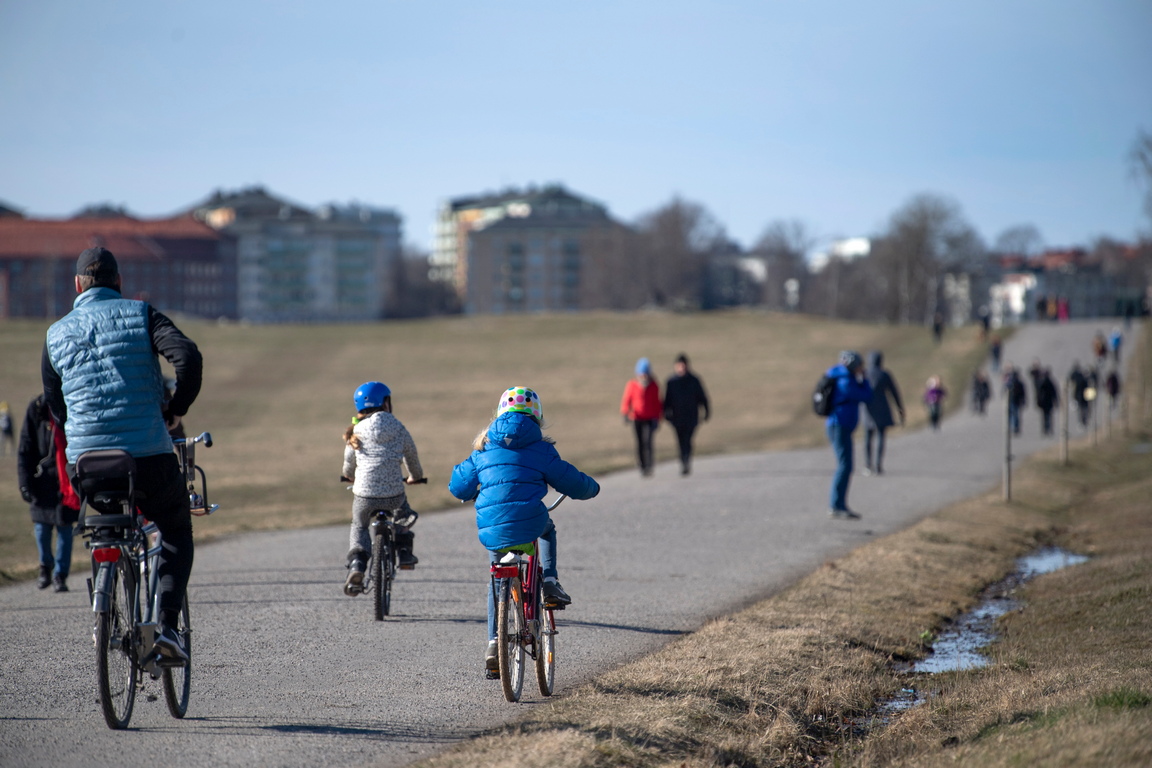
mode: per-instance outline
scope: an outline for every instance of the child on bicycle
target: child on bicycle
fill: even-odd
[[[471,456],[455,467],[449,485],[450,493],[464,501],[475,499],[476,515],[480,541],[489,551],[491,562],[496,562],[502,549],[539,541],[545,607],[561,611],[572,601],[558,581],[556,562],[556,531],[543,500],[550,486],[574,499],[589,499],[599,494],[600,486],[595,480],[560,458],[552,439],[543,435],[542,405],[538,395],[528,387],[511,387],[502,394],[492,422],[475,439]],[[486,670],[498,669],[495,595],[490,585],[488,592],[488,640],[485,659]]]
[[[398,564],[401,569],[413,569],[419,560],[413,553],[414,535],[410,529],[418,516],[407,503],[404,484],[416,484],[422,480],[423,475],[414,441],[405,427],[392,413],[390,390],[384,383],[372,381],[363,384],[353,393],[357,415],[346,431],[342,479],[353,482],[354,497],[347,560],[348,574],[344,590],[351,597],[361,593],[366,563],[371,556],[370,525],[372,513],[378,510],[391,510],[396,526]]]

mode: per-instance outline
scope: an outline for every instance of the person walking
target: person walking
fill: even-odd
[[[11,450],[15,450],[15,441],[13,432],[14,428],[9,406],[7,400],[0,402],[0,456],[5,456]]]
[[[972,388],[972,404],[973,410],[981,416],[985,415],[987,404],[991,395],[991,387],[988,376],[982,369],[978,369],[973,375]]]
[[[1118,400],[1121,390],[1121,384],[1119,375],[1117,370],[1113,367],[1109,372],[1105,380],[1105,390],[1109,397],[1109,410],[1114,412],[1118,404]]]
[[[867,377],[873,393],[871,400],[867,403],[865,413],[865,467],[862,474],[883,474],[883,466],[886,443],[886,430],[894,425],[891,404],[895,405],[901,426],[905,421],[905,413],[898,386],[888,370],[883,367],[883,354],[879,350],[871,352]],[[872,447],[874,436],[876,440],[876,450],[874,463]]]
[[[666,382],[663,410],[665,419],[673,425],[677,435],[682,477],[690,474],[693,449],[692,440],[700,419],[700,410],[703,409],[703,420],[707,422],[710,417],[710,403],[701,381],[690,369],[689,362],[685,354],[680,354],[674,364],[674,373]]]
[[[1012,364],[1005,365],[1004,391],[1009,400],[1008,405],[1008,416],[1013,434],[1020,434],[1022,412],[1026,404],[1026,388],[1017,371]]]
[[[1121,356],[1121,350],[1123,339],[1123,333],[1120,326],[1114,326],[1109,336],[1109,346],[1115,363],[1119,365]]]
[[[1051,374],[1051,368],[1044,368],[1039,377],[1036,387],[1036,404],[1042,415],[1042,435],[1050,437],[1053,433],[1053,426],[1052,419],[1053,411],[1059,403],[1059,395]]]
[[[621,402],[621,412],[625,421],[633,424],[637,446],[638,463],[643,476],[651,476],[654,468],[653,436],[659,424],[663,409],[659,391],[659,386],[653,378],[649,358],[643,357],[636,362],[634,377],[627,382]]]
[[[931,376],[927,381],[923,400],[928,410],[929,423],[932,430],[939,430],[943,401],[948,393],[938,376]]]
[[[52,414],[67,436],[68,475],[72,476],[77,459],[83,452],[99,449],[125,450],[136,461],[136,502],[141,513],[158,526],[163,542],[157,569],[159,583],[159,623],[155,649],[164,656],[185,661],[189,658],[176,629],[194,559],[194,545],[188,492],[168,431],[179,423],[201,391],[202,358],[197,346],[164,315],[145,302],[126,299],[121,295],[121,278],[114,254],[101,246],[83,250],[77,261],[74,285],[77,295],[72,311],[48,328],[42,359],[44,397]],[[177,384],[171,399],[167,400],[158,354],[172,365]]]
[[[1076,403],[1078,411],[1078,419],[1082,427],[1086,428],[1089,422],[1090,414],[1088,391],[1089,387],[1089,380],[1080,367],[1078,361],[1074,361],[1069,374],[1069,381],[1072,392],[1072,398]]]
[[[994,373],[999,372],[1001,364],[1002,350],[1002,342],[998,334],[993,334],[991,338],[989,350],[991,358],[990,370]]]
[[[831,413],[826,419],[826,431],[837,462],[837,467],[831,483],[829,516],[840,519],[860,519],[860,515],[847,506],[847,495],[853,468],[853,443],[852,436],[859,419],[859,404],[869,402],[872,398],[872,388],[863,374],[863,360],[856,351],[843,351],[840,355],[838,364],[824,374],[835,382]]]
[[[43,590],[51,584],[57,593],[69,591],[66,582],[70,572],[73,544],[73,527],[79,515],[79,500],[66,477],[61,477],[59,455],[64,445],[63,436],[55,425],[42,394],[32,399],[28,406],[18,446],[18,486],[22,498],[29,505],[39,557],[38,587]],[[56,538],[55,552],[52,545],[53,532]]]

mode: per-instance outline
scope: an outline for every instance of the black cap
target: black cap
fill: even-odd
[[[112,252],[100,246],[86,249],[79,255],[76,266],[76,274],[105,278],[111,278],[118,275],[118,264]]]

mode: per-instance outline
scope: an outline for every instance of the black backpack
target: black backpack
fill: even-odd
[[[824,374],[817,383],[812,395],[812,406],[816,415],[824,417],[831,415],[834,407],[833,402],[837,382],[836,379]]]

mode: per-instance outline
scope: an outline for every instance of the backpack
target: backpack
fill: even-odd
[[[824,417],[830,416],[833,411],[833,401],[837,383],[836,379],[824,374],[817,383],[812,395],[812,407],[816,415]]]

